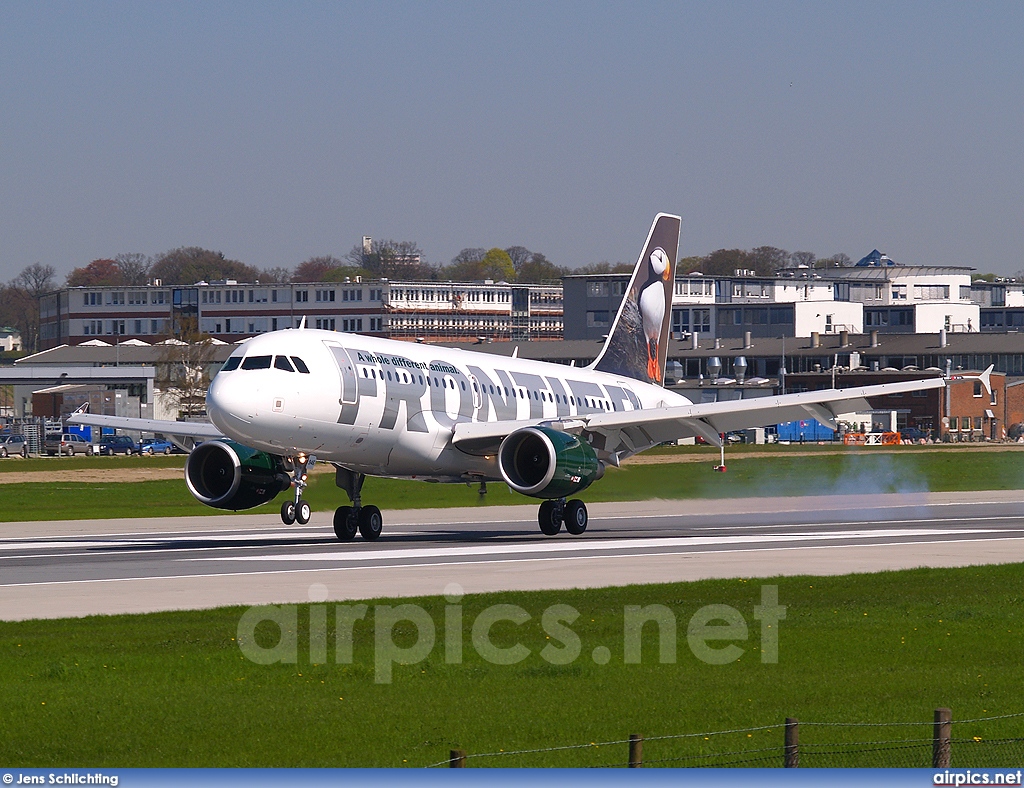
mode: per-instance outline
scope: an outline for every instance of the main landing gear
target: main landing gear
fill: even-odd
[[[302,494],[308,483],[308,468],[312,467],[316,461],[315,456],[308,456],[301,454],[290,461],[293,467],[292,482],[292,487],[294,491],[293,500],[283,502],[281,509],[281,517],[283,522],[288,525],[295,523],[304,524],[309,522],[311,515],[311,508],[308,502],[302,499]]]
[[[357,531],[366,541],[373,541],[380,537],[382,529],[382,516],[378,507],[371,505],[361,505],[361,489],[366,475],[336,466],[336,485],[347,493],[352,505],[337,508],[334,517],[334,529],[338,539],[345,542],[353,540]]]
[[[567,532],[573,535],[580,535],[585,532],[588,522],[588,515],[585,503],[577,498],[567,502],[564,498],[552,500],[546,500],[540,505],[538,518],[541,532],[548,536],[555,536],[564,524]]]

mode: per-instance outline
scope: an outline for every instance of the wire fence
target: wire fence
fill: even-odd
[[[853,722],[799,722],[791,717],[781,724],[717,731],[650,736],[632,735],[624,739],[482,753],[452,750],[448,759],[429,765],[433,767],[507,766],[518,767],[553,765],[600,768],[625,767],[749,767],[972,768],[999,767],[1024,762],[1024,712],[956,721],[948,709],[937,709],[932,720],[875,723]]]

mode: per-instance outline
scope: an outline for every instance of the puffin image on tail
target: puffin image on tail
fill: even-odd
[[[642,252],[635,266],[624,296],[603,348],[590,368],[623,376],[649,383],[662,384],[667,354],[675,271],[675,263],[681,219],[677,216],[659,214],[655,219]]]
[[[666,312],[666,287],[669,286],[670,262],[665,250],[659,247],[649,257],[649,274],[646,281],[641,287],[638,298],[644,333],[647,341],[648,357],[648,376],[652,382],[661,382],[661,371],[659,363],[659,346],[662,328]]]

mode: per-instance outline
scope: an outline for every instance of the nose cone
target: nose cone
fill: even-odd
[[[211,384],[207,394],[207,411],[213,424],[227,436],[240,440],[244,440],[251,424],[257,415],[258,392],[252,385],[252,380],[241,380],[233,373],[222,374],[217,375]]]

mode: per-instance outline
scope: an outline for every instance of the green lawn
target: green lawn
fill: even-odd
[[[589,502],[635,500],[815,495],[893,492],[1024,489],[1024,451],[967,452],[954,450],[937,452],[873,453],[869,450],[809,457],[772,454],[762,457],[727,460],[728,471],[724,474],[711,471],[718,458],[709,456],[706,462],[673,463],[612,469],[579,497]],[[60,467],[82,467],[88,462],[112,469],[111,483],[25,483],[0,486],[4,506],[0,508],[0,521],[98,518],[136,515],[141,501],[148,516],[224,513],[196,503],[181,480],[126,483],[116,481],[116,469],[141,462],[173,466],[182,464],[182,457],[163,458],[67,458]],[[413,508],[535,503],[530,499],[510,492],[504,484],[491,484],[485,497],[478,494],[476,487],[369,478],[364,487],[363,500],[387,510]],[[348,502],[343,492],[336,488],[332,474],[313,475],[306,496],[316,511],[324,511]],[[279,496],[276,501],[252,511],[276,512],[285,497]],[[54,460],[19,461],[18,468],[34,462],[55,469]]]
[[[310,660],[310,605],[297,607],[297,663],[258,665],[242,656],[237,640],[242,609],[0,624],[0,762],[20,766],[421,766],[443,761],[456,746],[472,754],[584,744],[584,748],[469,760],[469,766],[620,766],[626,759],[625,744],[597,746],[638,732],[648,737],[754,728],[728,735],[645,741],[644,758],[664,765],[781,764],[782,720],[793,715],[801,720],[802,765],[929,766],[932,709],[949,705],[956,721],[1024,712],[1024,614],[1020,565],[1008,566],[772,580],[787,616],[779,624],[778,663],[761,663],[762,624],[753,615],[762,593],[762,580],[726,580],[594,590],[473,595],[462,600],[462,664],[446,662],[443,598],[380,602],[376,604],[417,603],[437,627],[437,643],[424,661],[394,667],[391,683],[376,683],[375,638],[375,608],[355,626],[352,664],[336,663],[334,605],[328,605],[326,655]],[[1023,758],[1024,718],[954,725],[953,766],[1010,765]],[[734,663],[711,665],[693,656],[686,627],[698,609],[711,604],[732,606],[742,616],[748,635],[731,643],[743,652]],[[641,664],[624,664],[624,605],[665,604],[678,623],[675,663],[660,664],[656,626],[645,626]],[[484,661],[473,646],[472,625],[482,610],[497,603],[519,605],[531,616],[524,624],[497,623],[490,634],[495,646],[525,646],[530,655],[511,666]],[[572,637],[540,622],[552,604],[569,605],[581,614],[568,628],[580,639],[581,656],[559,666],[539,656],[544,647],[563,649]],[[811,722],[896,722],[921,721],[921,726],[846,728],[808,726]],[[417,630],[407,622],[394,628],[395,643],[411,648]],[[264,623],[254,633],[263,648],[275,644],[277,629]],[[594,663],[594,648],[604,646],[610,655],[607,665]]]

